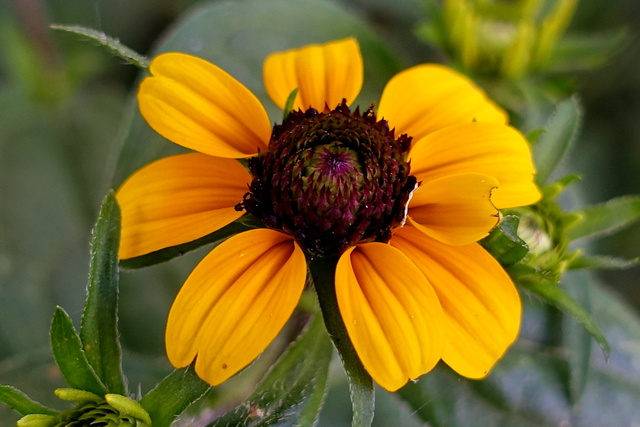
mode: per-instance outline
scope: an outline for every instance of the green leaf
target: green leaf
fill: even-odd
[[[111,191],[104,199],[93,234],[87,296],[81,322],[80,336],[87,359],[99,377],[106,386],[108,392],[126,395],[126,390],[124,375],[122,369],[122,358],[117,325],[118,299],[118,252],[120,236],[120,211],[115,197]]]
[[[621,52],[631,39],[628,28],[619,28],[611,30],[595,32],[591,32],[587,34],[568,34],[562,37],[554,50],[549,65],[550,71],[557,73],[568,73],[595,68],[603,66],[617,54]]]
[[[44,406],[39,403],[32,400],[25,394],[19,390],[11,386],[4,385],[0,385],[0,400],[17,412],[22,415],[33,414],[56,415],[58,412]]]
[[[517,277],[517,283],[523,288],[541,298],[546,302],[554,306],[564,312],[574,317],[591,335],[598,343],[604,355],[608,359],[610,355],[610,347],[606,339],[588,311],[566,293],[558,284],[548,280],[542,273],[527,265],[521,264],[517,264],[506,269],[512,277]]]
[[[329,366],[332,355],[332,345],[327,335],[320,315],[316,315],[305,332],[284,354],[271,369],[257,388],[244,403],[231,412],[209,424],[210,427],[231,427],[243,425],[260,426],[311,426],[315,425],[325,393]]]
[[[552,200],[556,199],[561,193],[563,193],[568,186],[582,179],[581,175],[575,174],[570,174],[559,179],[550,184],[546,185],[542,190],[543,195],[543,199]]]
[[[628,259],[610,256],[600,255],[594,255],[580,254],[572,260],[568,268],[573,269],[625,269],[637,266],[640,261],[640,258]]]
[[[517,234],[519,219],[516,215],[508,215],[503,218],[498,226],[485,238],[480,243],[486,249],[504,266],[511,265],[521,260],[529,251],[529,247]]]
[[[214,243],[218,243],[236,234],[254,228],[244,224],[238,220],[208,235],[194,241],[179,245],[163,249],[147,254],[138,257],[126,259],[120,261],[120,266],[127,269],[137,269],[162,263],[208,244]]]
[[[578,405],[584,392],[590,373],[591,368],[592,346],[592,341],[590,333],[583,327],[577,319],[567,316],[563,321],[563,336],[564,345],[568,350],[568,387],[569,399],[572,405]],[[587,275],[583,272],[577,273],[569,273],[565,274],[562,281],[563,287],[569,296],[573,298],[580,306],[590,313],[592,309],[589,288],[583,284],[587,281]]]
[[[158,385],[141,399],[139,403],[149,413],[154,427],[169,427],[176,418],[190,405],[202,397],[211,387],[196,375],[193,366],[181,369],[175,370],[161,381]]]
[[[607,201],[602,204],[595,205],[574,213],[581,216],[583,220],[575,222],[572,226],[566,228],[566,237],[570,240],[599,237],[613,233],[635,222],[640,219],[640,196],[624,196]]]
[[[424,10],[424,16],[429,20],[418,25],[418,26],[414,32],[418,38],[443,50],[448,48],[446,25],[444,21],[443,13],[441,4],[434,0],[421,0],[421,5]]]
[[[586,280],[572,285],[588,288],[593,315],[611,341],[612,357],[608,364],[599,353],[594,353],[590,359],[583,392],[578,405],[574,405],[567,395],[566,384],[571,356],[567,341],[550,341],[547,334],[558,329],[557,317],[549,317],[549,311],[536,300],[524,299],[524,320],[519,339],[506,353],[484,380],[472,380],[463,378],[442,364],[415,383],[410,383],[397,393],[426,424],[435,427],[470,427],[499,426],[540,427],[557,426],[569,423],[576,426],[632,426],[640,417],[640,369],[640,355],[637,344],[640,340],[640,317],[633,309],[625,305],[606,287],[596,283],[590,275]]]
[[[101,46],[111,53],[121,58],[135,66],[142,69],[147,69],[150,61],[145,57],[136,52],[130,48],[122,44],[119,40],[106,35],[105,33],[89,28],[75,25],[71,26],[63,25],[51,25],[51,29],[59,30],[75,34],[92,41]]]
[[[553,172],[568,152],[572,142],[574,141],[579,131],[581,118],[581,110],[576,98],[569,98],[559,103],[554,114],[550,117],[545,126],[546,130],[539,138],[533,148],[534,159],[537,171],[536,178],[537,183],[542,186],[547,182]]]
[[[51,345],[54,358],[69,387],[91,392],[100,396],[104,396],[108,390],[98,376],[89,362],[83,349],[82,344],[78,335],[69,316],[61,307],[57,307],[53,319],[51,327]]]
[[[375,401],[373,380],[363,366],[351,342],[339,312],[335,291],[334,277],[337,258],[333,257],[324,257],[313,260],[309,266],[314,285],[318,298],[326,327],[340,356],[349,381],[349,387],[353,412],[352,427],[367,427],[371,425],[374,414]]]
[[[299,91],[299,88],[295,88],[288,96],[283,109],[283,122],[285,121],[287,117],[293,109],[293,106],[297,95]]]

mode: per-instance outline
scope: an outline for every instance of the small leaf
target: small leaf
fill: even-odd
[[[320,315],[316,315],[304,333],[284,354],[271,369],[257,388],[245,402],[233,411],[209,424],[209,427],[231,427],[243,425],[260,426],[313,426],[316,422],[325,393],[329,365],[332,357],[332,345],[327,335]]]
[[[95,42],[99,45],[103,47],[111,53],[121,58],[139,68],[146,70],[149,65],[149,60],[143,56],[123,44],[117,39],[108,36],[104,33],[93,29],[81,26],[51,25],[51,29],[59,30],[75,34]]]
[[[254,227],[247,225],[241,221],[242,218],[208,235],[196,240],[183,244],[163,249],[147,254],[138,257],[126,259],[120,261],[120,267],[127,269],[137,269],[162,263],[185,254],[190,251],[195,250],[205,245],[213,243],[218,243],[232,236],[241,232],[246,231]]]
[[[521,260],[529,251],[529,247],[517,234],[519,219],[516,215],[508,215],[503,218],[498,226],[485,238],[480,243],[486,249],[504,266],[511,265]]]
[[[564,345],[569,351],[568,358],[568,385],[569,399],[573,406],[577,406],[583,394],[590,374],[591,366],[591,353],[592,341],[589,332],[575,319],[571,317],[566,317],[563,321],[563,334],[562,334]],[[563,280],[563,286],[569,296],[573,298],[578,303],[587,311],[591,313],[592,309],[589,291],[589,287],[583,285],[587,280],[586,274],[582,273],[569,273],[564,275]]]
[[[570,240],[599,237],[616,232],[620,229],[631,224],[640,219],[640,196],[623,196],[608,201],[602,204],[592,206],[580,211],[574,212],[582,217],[582,220],[574,223],[572,227],[567,227],[566,232],[566,236]]]
[[[554,114],[550,118],[545,126],[546,130],[539,138],[537,142],[533,147],[534,158],[537,171],[536,178],[538,184],[542,186],[547,182],[553,172],[560,163],[569,150],[571,144],[578,134],[580,125],[581,111],[578,102],[575,98],[569,98],[559,103]]]
[[[210,389],[210,386],[199,378],[192,367],[176,370],[163,379],[158,385],[141,399],[139,403],[148,413],[151,418],[153,427],[169,427],[173,422],[187,407],[200,398]]]
[[[53,355],[56,362],[67,383],[70,387],[91,392],[101,396],[107,393],[107,389],[98,376],[88,361],[84,351],[79,337],[68,314],[60,307],[57,307],[53,319],[51,327],[51,343]]]
[[[637,266],[640,261],[640,258],[628,259],[603,255],[591,255],[581,254],[573,259],[568,267],[570,269],[615,269],[613,270],[631,268]]]
[[[107,391],[120,394],[126,394],[126,388],[122,365],[121,349],[118,337],[117,317],[118,305],[118,253],[120,234],[120,211],[115,198],[112,192],[105,196],[93,234],[87,296],[81,322],[80,336],[87,359],[101,380],[107,387]]]
[[[544,134],[545,130],[544,128],[535,128],[526,134],[526,138],[531,145],[534,146],[538,141],[540,137],[540,136]]]
[[[123,415],[129,416],[137,419],[141,421],[146,425],[150,426],[152,422],[148,413],[140,404],[139,402],[119,394],[109,393],[105,395],[105,401]]]
[[[32,400],[25,394],[19,390],[11,386],[4,385],[0,385],[0,400],[17,412],[21,415],[35,414],[52,415],[56,415],[58,412],[44,406],[39,403]]]
[[[529,266],[522,264],[517,264],[506,269],[512,277],[518,277],[517,282],[519,285],[565,313],[574,317],[587,330],[600,346],[605,358],[609,359],[610,351],[610,347],[606,339],[587,310],[572,298],[556,283],[549,280],[540,272]]]
[[[553,200],[559,195],[570,185],[575,182],[579,181],[582,177],[577,174],[570,174],[546,186],[542,190],[543,194],[543,198],[549,200]]]
[[[628,28],[617,28],[619,29],[609,30],[586,34],[568,34],[561,38],[554,51],[549,66],[551,72],[558,73],[568,73],[600,67],[605,65],[615,55],[621,52],[631,39]]]
[[[292,110],[297,95],[299,91],[299,88],[295,88],[289,95],[287,98],[283,111],[283,123]]]
[[[316,259],[310,263],[310,271],[317,294],[326,327],[340,356],[349,381],[350,394],[353,412],[352,427],[367,427],[371,425],[374,414],[375,401],[373,381],[361,362],[351,342],[339,312],[335,291],[334,277],[337,258],[333,257],[325,257]]]
[[[59,399],[67,401],[79,403],[92,402],[99,402],[103,400],[103,397],[102,397],[90,392],[73,388],[59,388],[55,390],[54,389],[54,393]]]
[[[448,46],[446,26],[444,19],[441,5],[435,0],[422,0],[421,5],[424,10],[424,16],[428,17],[428,21],[420,24],[415,31],[415,35],[420,39],[441,49],[446,49]]]

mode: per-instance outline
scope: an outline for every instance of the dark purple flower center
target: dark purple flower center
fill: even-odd
[[[411,140],[406,134],[396,138],[385,120],[378,120],[371,107],[363,115],[357,110],[352,112],[344,101],[333,110],[322,112],[313,109],[291,112],[282,124],[274,126],[268,150],[249,160],[249,169],[253,177],[249,190],[237,209],[243,209],[263,222],[264,226],[290,233],[309,256],[338,255],[357,243],[373,241],[387,242],[391,237],[392,230],[403,223],[410,194],[416,188],[416,179],[411,175],[407,155]]]

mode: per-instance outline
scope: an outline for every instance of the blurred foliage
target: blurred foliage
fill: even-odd
[[[280,0],[290,5],[287,16],[265,8],[243,16],[218,14],[203,18],[204,6],[221,2],[221,11],[233,8],[228,2],[92,0],[16,0],[0,3],[0,383],[14,385],[45,405],[60,405],[50,391],[65,384],[48,350],[50,320],[57,304],[65,308],[77,325],[81,315],[88,270],[90,232],[104,194],[134,169],[173,148],[145,126],[129,96],[139,72],[135,68],[72,35],[49,30],[49,24],[80,25],[104,31],[144,54],[178,48],[207,57],[232,73],[264,100],[260,63],[267,52],[356,33],[363,45],[368,84],[359,101],[360,105],[375,101],[385,81],[398,70],[414,63],[443,60],[441,54],[415,37],[416,28],[425,20],[423,5],[419,0],[349,0],[322,2],[325,11],[310,10],[308,1]],[[521,338],[488,379],[478,382],[461,379],[444,366],[402,391],[399,396],[379,392],[374,425],[420,425],[420,420],[439,426],[469,425],[470,418],[478,425],[558,425],[566,421],[577,426],[624,425],[626,420],[640,417],[636,403],[640,398],[639,317],[607,289],[613,289],[640,309],[639,267],[600,275],[604,283],[582,273],[571,273],[564,285],[566,292],[589,308],[611,344],[611,363],[607,365],[582,328],[532,297],[525,297],[527,309]],[[560,173],[576,172],[585,177],[561,201],[571,209],[640,191],[640,122],[640,46],[633,41],[601,69],[573,74],[568,83],[579,90],[584,107],[581,136],[574,146],[571,162],[560,166]],[[174,294],[203,251],[197,251],[171,263],[121,275],[120,327],[125,368],[132,390],[147,391],[171,370],[164,357],[163,336],[165,317]],[[640,4],[635,0],[581,0],[569,30],[590,31],[640,28]],[[330,396],[322,412],[320,426],[349,425],[350,411],[342,369],[338,363],[329,378]],[[228,410],[244,399],[273,356],[268,352],[252,369],[221,388],[225,398],[208,397]],[[640,255],[640,223],[623,233],[598,241],[596,251],[630,259]],[[156,45],[158,36],[177,19],[194,20],[187,29],[208,39],[172,32]],[[20,417],[0,404],[0,425],[8,424]],[[131,158],[130,162],[118,161],[119,155]]]

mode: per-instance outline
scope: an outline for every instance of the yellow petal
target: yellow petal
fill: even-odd
[[[459,174],[444,177],[422,183],[413,195],[409,203],[408,215],[412,225],[434,238],[451,245],[461,245],[475,242],[486,236],[499,221],[499,215],[497,210],[490,200],[492,190],[498,186],[498,181],[494,178],[487,175],[477,174]]]
[[[415,379],[432,369],[440,358],[445,338],[442,328],[443,314],[435,293],[423,275],[409,259],[393,247],[382,243],[366,243],[349,249],[340,257],[336,270],[336,292],[339,309],[353,346],[367,371],[378,384],[390,391],[395,391],[411,379]]]
[[[278,107],[284,108],[287,98],[295,88],[299,89],[293,108],[305,110],[311,107],[323,112],[326,103],[332,110],[345,98],[349,104],[356,98],[360,91],[363,83],[363,62],[357,41],[353,37],[324,44],[309,45],[302,48],[272,54],[265,59],[263,72],[264,76],[264,83],[268,94]]]
[[[247,171],[235,160],[217,158],[198,153],[190,153],[161,159],[144,167],[127,179],[118,191],[116,195],[122,214],[122,234],[119,252],[119,258],[125,259],[149,253],[161,249],[195,240],[221,228],[240,217],[243,213],[235,211],[234,206],[241,201],[251,179]]]
[[[435,290],[445,312],[447,341],[442,358],[448,365],[461,375],[471,378],[481,378],[487,375],[491,368],[515,340],[519,330],[521,315],[521,303],[517,290],[509,277],[496,260],[477,244],[461,246],[449,246],[430,238],[412,227],[405,227],[396,231],[390,243],[409,257],[423,272]]]
[[[150,67],[152,75],[142,81],[138,94],[138,100],[141,113],[152,128],[166,138],[180,145],[199,152],[219,157],[238,158],[249,157],[266,148],[271,135],[271,127],[268,115],[258,99],[243,85],[220,68],[200,58],[180,53],[169,53],[160,55],[153,60]]]
[[[492,194],[492,201],[497,208],[501,209],[532,204],[539,200],[541,194],[534,182],[535,170],[530,149],[528,143],[518,131],[508,126],[488,123],[470,123],[451,127],[432,133],[416,142],[410,152],[412,173],[420,181],[428,181],[452,174],[467,173],[480,173],[495,177],[499,182],[499,187]]]
[[[169,360],[176,367],[188,366],[196,357],[196,373],[210,385],[218,385],[251,363],[268,345],[276,336],[290,317],[298,302],[304,287],[307,272],[305,258],[301,250],[288,235],[268,229],[255,229],[235,236],[222,243],[206,256],[187,279],[170,310],[166,333],[166,343]]]
[[[386,119],[398,135],[405,133],[413,137],[415,141],[432,132],[452,125],[476,121],[484,122],[507,123],[507,115],[488,98],[484,92],[466,77],[444,66],[433,64],[423,64],[408,69],[394,76],[385,87],[379,104],[378,117]]]

